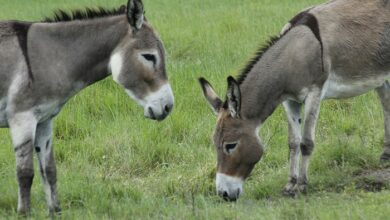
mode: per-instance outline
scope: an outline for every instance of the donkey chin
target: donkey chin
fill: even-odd
[[[238,177],[231,176],[221,173],[217,173],[216,176],[216,187],[218,195],[222,197],[225,201],[236,201],[243,192],[243,184],[244,180],[242,178]]]
[[[169,84],[162,85],[158,90],[149,94],[142,99],[138,99],[131,90],[126,89],[126,93],[132,98],[140,105],[144,108],[144,115],[145,117],[153,120],[162,121],[169,115],[173,108],[174,102],[174,98],[172,90]]]

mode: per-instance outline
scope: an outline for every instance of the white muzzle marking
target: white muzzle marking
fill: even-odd
[[[171,111],[173,107],[174,103],[174,98],[171,86],[167,83],[162,86],[161,86],[159,90],[148,95],[145,98],[141,99],[137,98],[132,91],[126,89],[127,94],[131,97],[140,105],[144,108],[144,113],[145,117],[156,120],[163,120]]]
[[[230,176],[222,173],[217,173],[216,176],[216,188],[218,195],[222,196],[225,200],[236,200],[243,192],[243,182],[244,182],[242,178]]]

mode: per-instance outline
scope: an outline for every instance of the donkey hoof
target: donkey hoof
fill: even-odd
[[[60,207],[55,207],[55,211],[57,214],[61,214],[62,211]]]
[[[297,198],[298,194],[298,193],[292,190],[283,190],[283,196],[291,198]]]
[[[307,184],[298,184],[298,190],[300,193],[307,194],[308,189]]]
[[[386,163],[390,161],[390,154],[384,153],[383,153],[380,158],[380,163],[382,164]]]
[[[22,217],[28,217],[32,214],[31,213],[30,209],[18,209],[17,212],[18,215]]]
[[[298,195],[298,191],[297,191],[295,186],[286,186],[283,190],[283,192],[282,192],[284,196],[292,198],[296,198]]]
[[[49,209],[49,215],[53,217],[53,216],[60,215],[61,215],[61,211],[62,211],[60,207],[58,206],[54,207]]]

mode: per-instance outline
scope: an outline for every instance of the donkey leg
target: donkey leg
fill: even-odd
[[[382,163],[390,160],[390,85],[388,81],[386,81],[382,86],[376,89],[378,95],[380,99],[382,105],[384,117],[384,125],[385,129],[384,144],[384,151],[380,158],[380,160]]]
[[[309,93],[305,101],[304,121],[302,138],[300,146],[301,150],[302,158],[299,174],[298,180],[298,184],[296,186],[296,190],[300,192],[306,193],[307,191],[308,177],[308,173],[309,159],[314,148],[315,130],[316,123],[318,118],[320,108],[321,96],[321,89],[315,89]]]
[[[58,213],[61,211],[57,195],[56,184],[56,166],[53,153],[52,142],[52,120],[50,119],[46,121],[38,124],[36,132],[35,145],[35,149],[38,157],[41,176],[44,187],[44,190],[46,195],[46,199],[49,211],[52,216],[54,213]]]
[[[301,128],[300,124],[301,122],[301,118],[300,113],[302,104],[289,100],[282,103],[285,109],[288,120],[289,130],[288,140],[289,144],[290,156],[290,167],[288,181],[285,187],[284,186],[283,194],[287,196],[295,196],[296,194],[294,188],[297,183],[298,176],[299,172],[298,167],[299,169],[299,159],[301,136]]]
[[[21,113],[17,113],[11,116],[9,120],[10,129],[13,142],[16,159],[16,170],[18,183],[19,187],[18,194],[18,206],[17,211],[21,214],[28,215],[30,212],[30,193],[34,175],[33,158],[33,147],[36,125],[37,123],[32,113],[33,112],[25,112]]]

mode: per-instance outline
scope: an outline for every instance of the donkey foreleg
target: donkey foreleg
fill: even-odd
[[[33,180],[34,175],[33,158],[33,150],[35,131],[37,123],[32,113],[33,112],[24,112],[22,113],[17,113],[10,116],[9,123],[15,153],[16,157],[16,168],[17,178],[19,186],[18,195],[18,206],[17,211],[22,214],[30,214],[30,197],[31,187]]]
[[[320,109],[321,95],[321,89],[315,88],[308,94],[305,100],[305,104],[304,121],[303,127],[302,138],[300,146],[301,149],[302,159],[299,173],[298,182],[296,186],[296,191],[306,193],[307,189],[308,179],[308,172],[309,160],[312,152],[314,148],[315,130],[316,125]]]
[[[294,196],[297,194],[294,190],[297,183],[299,172],[298,167],[299,169],[299,161],[301,137],[301,116],[300,116],[302,104],[293,101],[288,100],[282,103],[285,109],[288,121],[288,141],[290,153],[290,168],[289,173],[288,182],[284,188],[283,194],[287,196]]]
[[[384,117],[384,125],[385,129],[384,142],[384,150],[380,158],[380,160],[382,163],[390,160],[390,86],[388,81],[386,81],[382,86],[376,89],[378,95],[380,99],[382,105]]]
[[[56,173],[56,166],[53,153],[52,140],[52,120],[50,119],[46,121],[38,124],[36,132],[35,145],[35,149],[38,157],[41,176],[44,187],[46,198],[47,203],[50,214],[58,213],[61,211],[57,195],[56,182],[57,182]]]

